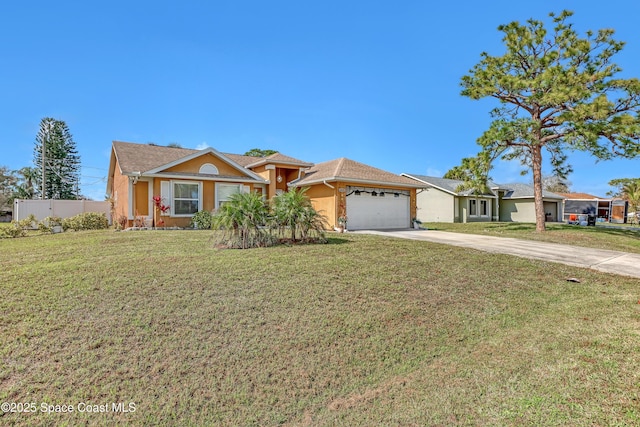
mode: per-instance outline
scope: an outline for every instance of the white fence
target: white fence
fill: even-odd
[[[62,218],[68,218],[86,212],[94,212],[105,213],[111,225],[111,220],[110,203],[106,201],[72,200],[42,200],[14,199],[13,219],[18,221],[27,217],[32,214],[40,221],[49,216],[56,216]]]

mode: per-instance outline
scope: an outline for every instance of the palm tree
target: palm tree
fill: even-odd
[[[629,202],[630,207],[635,213],[635,219],[637,220],[639,216],[640,200],[640,181],[633,181],[626,184],[622,187],[622,194],[623,198]]]
[[[36,193],[35,189],[35,185],[38,178],[37,170],[32,167],[23,167],[17,171],[18,177],[17,198],[26,199],[33,199]]]

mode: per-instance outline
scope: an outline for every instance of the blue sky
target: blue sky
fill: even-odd
[[[343,156],[396,173],[440,175],[478,151],[475,141],[490,124],[489,112],[496,104],[490,100],[473,101],[460,96],[460,78],[479,61],[482,50],[498,55],[504,51],[497,25],[534,18],[546,20],[549,11],[574,10],[573,22],[582,35],[586,29],[615,28],[616,38],[628,44],[615,60],[623,69],[623,77],[640,77],[640,33],[637,29],[640,2],[630,0],[605,3],[596,0],[519,2],[511,1],[390,2],[386,1],[136,1],[84,2],[7,1],[0,16],[0,78],[3,102],[0,106],[0,164],[14,169],[32,165],[34,141],[41,118],[49,116],[66,121],[75,139],[82,161],[81,193],[99,200],[104,198],[111,140],[161,144],[178,143],[187,148],[212,147],[223,152],[242,153],[254,147],[274,149],[291,156],[316,163]],[[573,190],[603,195],[609,190],[607,183],[612,178],[638,176],[638,160],[621,160],[597,163],[585,154],[573,153],[569,158],[576,171],[570,177]],[[498,182],[527,182],[517,162],[497,164],[491,176]]]

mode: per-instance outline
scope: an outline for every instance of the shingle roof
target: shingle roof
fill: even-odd
[[[123,174],[129,174],[137,172],[144,172],[165,164],[178,160],[199,150],[161,146],[114,141],[113,148],[117,159]]]
[[[507,184],[500,184],[500,189],[506,188],[507,190],[504,195],[503,199],[518,198],[529,198],[534,197],[534,190],[533,186],[527,184],[519,183],[511,183]],[[562,199],[565,198],[561,195],[544,190],[543,191],[543,198],[549,198]]]
[[[305,167],[309,167],[313,166],[313,163],[306,162],[289,156],[284,155],[278,152],[268,156],[260,158],[254,158],[257,160],[255,162],[248,165],[248,166],[253,167],[263,164],[270,163],[279,163],[283,164],[300,166]]]
[[[460,180],[448,179],[422,175],[412,174],[406,174],[418,180],[440,189],[444,190],[450,193],[462,196],[467,196],[475,194],[475,190],[469,190],[457,191],[458,187],[462,185],[464,182]]]
[[[236,154],[227,153],[223,153],[224,155],[225,156],[242,166],[246,167],[262,158],[260,157],[248,156]]]
[[[392,184],[405,187],[416,188],[421,186],[416,181],[349,159],[345,158],[340,158],[333,160],[317,164],[307,170],[304,177],[300,180],[293,183],[296,186],[303,186],[325,181],[340,181],[379,184]]]
[[[145,172],[166,164],[173,162],[199,151],[194,149],[178,148],[146,144],[142,144],[118,141],[113,141],[113,147],[123,174],[129,174],[137,172]],[[304,162],[300,160],[278,153],[265,157],[257,157],[226,153],[222,153],[224,156],[243,167],[247,168],[250,166],[265,163],[283,163],[307,167],[312,166],[312,163]]]
[[[433,186],[454,194],[461,196],[468,196],[474,194],[473,190],[457,191],[457,189],[464,181],[449,179],[413,174],[405,174]],[[494,190],[505,190],[504,199],[517,198],[529,198],[534,197],[534,191],[533,186],[527,184],[519,183],[498,184],[490,181],[487,185]],[[543,190],[543,197],[548,198],[563,199],[564,196]]]

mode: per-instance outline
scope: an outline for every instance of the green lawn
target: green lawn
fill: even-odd
[[[149,425],[514,425],[638,425],[640,421],[640,281],[566,266],[416,241],[353,234],[333,235],[329,244],[248,250],[213,250],[210,231],[163,231],[129,232],[98,231],[38,236],[0,241],[0,401],[59,405],[135,403],[135,413],[0,414],[0,425],[120,424]],[[580,284],[566,281],[570,277],[579,278]]]
[[[633,227],[615,227],[599,225],[587,227],[557,223],[546,223],[547,231],[543,233],[536,233],[535,224],[529,223],[499,222],[477,222],[475,223],[424,223],[423,226],[431,230],[435,230],[488,235],[500,237],[509,237],[580,246],[614,250],[636,253],[640,253],[640,229]]]

